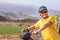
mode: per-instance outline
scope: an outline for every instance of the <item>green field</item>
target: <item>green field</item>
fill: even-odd
[[[8,22],[0,22],[0,34],[18,34],[22,31],[21,30],[31,25],[32,24],[28,23],[23,24],[25,23],[20,23]]]
[[[16,27],[8,26],[4,27],[6,26],[0,26],[0,34],[16,34],[20,32],[22,28],[20,27]]]

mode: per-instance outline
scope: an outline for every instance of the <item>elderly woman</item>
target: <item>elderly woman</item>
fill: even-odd
[[[59,37],[59,36],[56,30],[55,21],[53,16],[49,16],[48,13],[48,11],[46,7],[45,6],[41,6],[38,11],[40,16],[42,17],[37,23],[27,28],[30,30],[31,29],[37,28],[38,30],[37,31],[33,31],[32,34],[35,34],[41,32],[42,34],[43,40],[60,40]]]

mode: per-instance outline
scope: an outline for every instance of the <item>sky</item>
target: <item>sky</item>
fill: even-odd
[[[26,5],[30,5],[38,7],[42,6],[46,6],[48,9],[52,9],[55,10],[60,11],[60,0],[0,0],[0,3],[6,3],[13,4]]]

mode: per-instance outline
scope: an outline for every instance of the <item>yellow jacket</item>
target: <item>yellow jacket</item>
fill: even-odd
[[[54,17],[52,16],[50,16],[46,19],[40,19],[35,25],[37,29],[38,29],[42,27],[44,25],[49,21],[53,22],[52,23],[52,25],[51,25],[45,29],[41,31],[42,35],[44,40],[60,40],[59,37],[59,36],[56,29]]]

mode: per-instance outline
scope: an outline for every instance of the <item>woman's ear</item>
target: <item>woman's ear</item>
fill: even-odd
[[[43,16],[41,15],[43,14],[39,13],[40,16]]]

